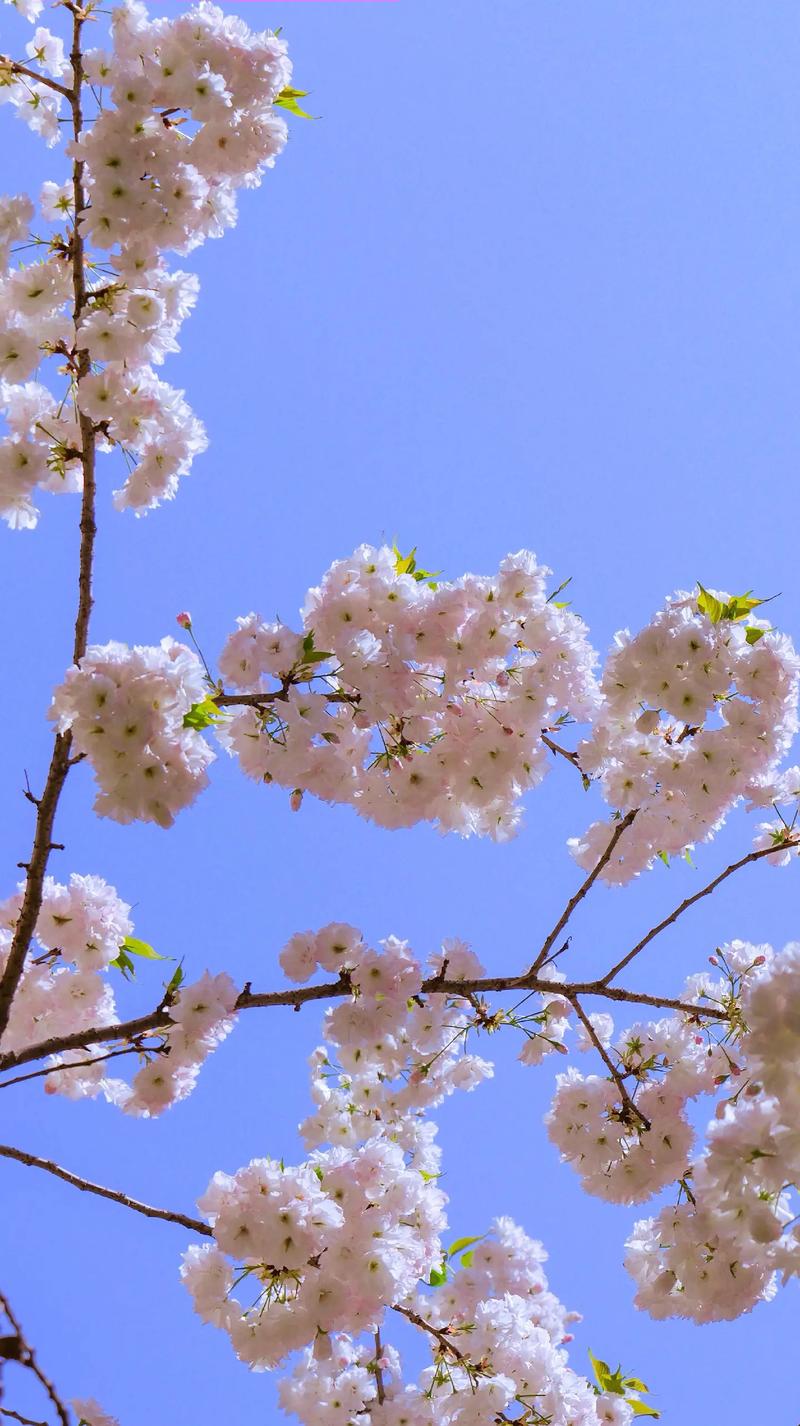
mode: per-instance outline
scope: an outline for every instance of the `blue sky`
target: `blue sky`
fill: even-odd
[[[186,607],[212,655],[242,612],[294,617],[306,588],[359,542],[394,538],[447,575],[491,571],[506,552],[527,545],[564,577],[602,650],[619,627],[642,624],[672,589],[695,583],[781,596],[774,619],[798,634],[798,141],[800,14],[794,0],[671,0],[665,5],[579,0],[399,0],[395,5],[255,3],[240,6],[251,25],[284,27],[317,124],[294,121],[290,147],[259,191],[243,195],[239,228],[184,262],[201,273],[202,299],[165,371],[206,421],[212,444],[173,504],[140,521],[111,511],[116,465],[103,463],[94,641],[156,642]],[[565,764],[529,802],[526,830],[507,847],[442,838],[428,828],[389,834],[309,799],[294,817],[281,793],[255,787],[221,758],[210,790],[170,833],[95,820],[89,774],[79,768],[59,815],[60,871],[98,872],[135,905],[137,933],[199,972],[208,965],[267,989],[280,983],[275,956],[291,931],[346,918],[374,939],[394,931],[426,953],[445,935],[463,935],[496,971],[522,969],[577,882],[564,842],[592,813]],[[796,1426],[797,1287],[731,1326],[655,1324],[636,1312],[620,1258],[633,1212],[588,1200],[541,1128],[553,1075],[515,1065],[516,1044],[495,1041],[496,1080],[440,1115],[453,1229],[479,1233],[494,1214],[510,1213],[548,1245],[553,1288],[584,1315],[573,1360],[583,1370],[586,1346],[645,1377],[667,1423]],[[64,1394],[94,1394],[128,1426],[227,1420],[251,1426],[279,1421],[273,1381],[242,1369],[223,1335],[201,1325],[176,1277],[184,1230],[147,1222],[8,1162],[2,1170],[1,1278]],[[215,1168],[234,1169],[254,1155],[298,1156],[297,1121],[308,1111],[304,1059],[319,1037],[314,1008],[248,1015],[204,1070],[195,1096],[157,1123],[131,1122],[105,1105],[50,1102],[32,1085],[3,1096],[3,1138],[148,1200],[189,1211]],[[44,712],[70,647],[78,505],[45,499],[38,531],[0,536],[5,732],[0,749],[0,844],[9,892],[31,841],[31,810],[19,794],[25,768],[37,786],[50,752]],[[656,942],[635,980],[668,992],[721,941],[736,936],[781,944],[797,935],[795,874],[756,866]],[[660,868],[624,893],[601,889],[575,920],[575,972],[596,969],[750,843],[742,815],[689,867]],[[16,192],[62,173],[58,154],[48,154],[3,110],[2,189]],[[1,46],[20,53],[30,31],[3,7]],[[143,976],[126,1004],[157,999],[157,976]]]

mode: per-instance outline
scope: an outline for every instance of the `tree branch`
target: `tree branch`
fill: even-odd
[[[638,809],[633,809],[617,823],[610,841],[604,852],[579,889],[570,899],[561,916],[546,939],[531,969],[534,974],[541,969],[558,937],[569,921],[576,907],[586,896],[599,875],[610,860],[620,839],[636,817]]]
[[[624,1080],[599,1038],[591,1021],[583,1009],[577,996],[574,994],[566,997],[572,1005],[578,1017],[581,1021],[591,1041],[607,1068],[617,1088],[624,1106],[629,1117],[638,1120],[644,1130],[650,1131],[651,1123],[636,1105],[625,1085]]]
[[[519,976],[488,977],[460,980],[447,980],[437,975],[424,981],[420,993],[467,997],[472,994],[530,991],[548,994],[592,996],[613,1001],[670,1010],[695,1018],[729,1019],[728,1012],[720,1007],[697,1005],[674,998],[649,994],[611,985],[599,980],[569,983],[554,982],[529,972]],[[173,1023],[166,1009],[160,1007],[149,1014],[114,1024],[94,1027],[59,1036],[54,1036],[25,1048],[0,1055],[0,1072],[62,1052],[120,1040],[131,1040],[158,1030],[167,1030]],[[242,991],[235,1006],[236,1011],[284,1006],[298,1010],[306,1003],[342,998],[352,994],[348,977],[340,977],[337,981],[277,992],[253,992],[248,989]]]
[[[752,851],[727,867],[702,889],[684,900],[671,913],[655,926],[623,957],[603,977],[599,984],[606,986],[657,936],[665,929],[676,921],[684,912],[700,900],[712,893],[721,883],[744,866],[754,863],[780,850],[800,844],[800,837],[788,837],[777,847],[768,847]]]
[[[28,1166],[34,1166],[51,1174],[81,1191],[86,1191],[115,1202],[147,1217],[176,1223],[205,1236],[213,1236],[211,1228],[200,1220],[178,1212],[157,1208],[134,1199],[123,1193],[92,1182],[72,1173],[55,1163],[10,1146],[0,1144],[0,1156],[14,1160]]]
[[[61,84],[58,81],[4,55],[0,55],[0,68],[8,67],[16,75],[26,77],[52,90],[68,100],[72,100],[72,90]]]
[[[40,1367],[34,1351],[27,1340],[21,1326],[4,1294],[0,1293],[0,1307],[16,1333],[19,1345],[14,1360],[32,1372],[44,1390],[52,1404],[63,1426],[70,1426],[68,1412],[58,1395],[53,1384]],[[19,1421],[25,1418],[16,1416]],[[16,1414],[8,1411],[9,1416]]]
[[[468,1359],[450,1339],[444,1329],[437,1328],[428,1322],[415,1311],[400,1305],[395,1304],[392,1310],[403,1316],[410,1322],[421,1330],[427,1333],[439,1342],[441,1350],[450,1354],[461,1365],[468,1369],[476,1370]]]
[[[53,825],[58,804],[70,767],[72,735],[69,731],[57,734],[43,793],[36,803],[37,811],[31,859],[25,864],[26,880],[22,904],[0,983],[0,1041],[7,1028],[13,1002],[42,905],[43,887],[53,840]],[[83,476],[78,587],[78,606],[74,629],[73,662],[77,664],[86,652],[92,603],[92,569],[95,534],[95,430],[92,422],[78,408],[81,441],[80,456]],[[73,285],[73,324],[77,332],[86,302],[83,239],[79,220],[87,205],[83,181],[83,163],[77,160],[73,164],[74,217],[70,245]],[[73,88],[64,92],[71,102],[73,138],[79,139],[83,125],[81,102],[83,71],[81,36],[85,16],[83,11],[73,7],[73,37],[71,55]],[[89,352],[81,349],[76,354],[77,384],[91,372]]]

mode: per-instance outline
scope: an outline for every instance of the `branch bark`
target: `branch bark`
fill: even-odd
[[[42,1387],[54,1408],[62,1426],[70,1426],[68,1413],[53,1384],[39,1365],[36,1355],[25,1335],[21,1326],[4,1294],[0,1293],[0,1307],[13,1328],[18,1340],[17,1352],[14,1360],[32,1372]],[[25,1419],[12,1412],[4,1412],[21,1421]]]
[[[13,1002],[41,908],[44,882],[53,841],[53,826],[60,797],[69,771],[72,737],[70,732],[56,734],[53,751],[43,793],[36,801],[37,811],[33,845],[29,861],[25,864],[26,880],[22,904],[0,984],[0,1041],[7,1028]],[[77,664],[86,652],[92,603],[92,571],[95,534],[95,431],[92,423],[78,408],[83,484],[80,524],[80,544],[77,611],[74,629],[73,662]],[[75,160],[73,167],[74,220],[71,241],[71,256],[73,287],[73,322],[76,332],[86,303],[86,285],[84,265],[84,245],[79,221],[87,206],[83,180],[83,163]],[[65,92],[70,101],[73,136],[79,138],[83,125],[81,98],[83,75],[81,39],[84,16],[82,10],[72,7],[73,33],[71,56],[74,86]],[[77,385],[92,369],[87,350],[77,350]]]
[[[774,855],[776,850],[800,845],[800,837],[788,837],[778,848],[768,847],[752,851],[727,867],[702,889],[682,901],[669,915],[648,931],[644,937],[602,977],[600,984],[606,987],[652,940],[673,923],[689,908],[710,894],[722,883],[734,873],[745,866],[756,862],[770,855]]]
[[[146,1217],[175,1223],[208,1237],[213,1236],[211,1228],[200,1220],[181,1213],[150,1206],[119,1191],[113,1190],[83,1178],[63,1168],[54,1162],[34,1155],[14,1147],[0,1144],[0,1156],[17,1161],[25,1165],[36,1167],[49,1173],[81,1191],[92,1193],[120,1204]]]

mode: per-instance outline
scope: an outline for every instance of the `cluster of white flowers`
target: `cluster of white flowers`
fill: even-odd
[[[136,819],[169,827],[180,809],[191,804],[208,782],[206,770],[215,755],[201,733],[184,722],[193,707],[205,700],[207,689],[200,660],[188,647],[167,638],[157,647],[129,647],[119,643],[90,647],[79,665],[68,669],[64,682],[55,690],[50,715],[61,732],[71,729],[74,749],[90,760],[100,789],[94,804],[97,813],[125,824]]]
[[[302,614],[305,636],[279,624],[264,623],[255,613],[240,619],[219,660],[220,673],[232,688],[252,693],[283,688],[286,695],[263,712],[249,707],[236,712],[224,729],[224,739],[249,776],[353,806],[364,816],[388,827],[408,826],[423,820],[435,821],[442,830],[504,838],[515,832],[520,819],[519,797],[544,778],[548,756],[540,734],[564,717],[584,718],[595,705],[594,658],[582,620],[546,596],[547,569],[524,551],[503,560],[496,575],[438,584],[409,570],[393,549],[360,546],[351,558],[333,563],[319,587],[309,591]]]
[[[627,631],[619,634],[600,681],[603,700],[589,739],[577,748],[581,765],[588,774],[598,776],[605,800],[618,811],[639,810],[633,823],[624,833],[602,875],[609,881],[625,883],[660,856],[677,855],[712,836],[742,797],[760,806],[796,796],[798,769],[778,778],[777,769],[797,730],[799,659],[790,640],[756,618],[744,624],[738,608],[751,600],[701,594],[677,593],[644,630],[632,637]],[[614,822],[596,822],[570,845],[580,865],[590,869],[610,842]]]
[[[684,1316],[702,1322],[733,1318],[774,1295],[779,1277],[800,1276],[800,1239],[795,1226],[800,1166],[800,947],[792,942],[779,952],[738,943],[724,950],[725,963],[737,974],[745,963],[759,962],[746,980],[741,997],[742,1020],[747,1029],[736,1045],[736,1060],[729,1062],[726,1087],[737,1087],[728,1099],[721,1101],[707,1132],[707,1147],[702,1157],[689,1167],[680,1201],[652,1218],[638,1222],[628,1244],[627,1265],[637,1283],[636,1303],[656,1317]],[[720,988],[705,986],[705,994],[720,995]]]
[[[277,1366],[298,1348],[307,1350],[280,1390],[282,1405],[309,1426],[338,1422],[355,1426],[482,1426],[516,1403],[533,1411],[527,1420],[561,1426],[596,1426],[600,1420],[628,1426],[634,1411],[620,1399],[609,1407],[567,1364],[568,1325],[575,1320],[547,1288],[543,1250],[508,1219],[498,1219],[487,1234],[442,1247],[446,1199],[438,1185],[440,1156],[424,1112],[455,1088],[473,1088],[491,1067],[465,1052],[466,1003],[457,996],[422,996],[423,970],[405,943],[392,938],[373,950],[353,927],[339,923],[292,937],[280,957],[285,970],[296,981],[306,981],[318,969],[344,977],[352,997],[325,1013],[325,1046],[312,1055],[312,1091],[317,1110],[300,1128],[312,1154],[298,1167],[259,1158],[233,1175],[217,1173],[199,1205],[213,1227],[214,1244],[188,1248],[181,1271],[201,1317],[227,1331],[238,1356],[256,1369]],[[425,1332],[434,1358],[415,1384],[404,1385],[398,1352],[388,1343],[378,1353],[374,1335],[392,1308]],[[460,980],[481,972],[473,953],[460,942],[447,942],[430,962],[430,971]]]
[[[113,1023],[116,1017],[113,990],[101,973],[118,956],[123,940],[131,934],[130,907],[120,900],[114,888],[98,877],[73,874],[67,887],[49,877],[45,879],[41,909],[35,932],[37,945],[28,956],[3,1040],[3,1049],[13,1051],[50,1037]],[[4,966],[22,904],[24,886],[0,905],[0,960]]]
[[[132,939],[131,907],[122,902],[114,888],[97,876],[72,874],[66,886],[47,876],[35,932],[35,945],[29,952],[3,1040],[3,1049],[12,1052],[46,1040],[118,1023],[114,992],[105,974],[128,948],[135,954],[150,953],[152,948]],[[44,1089],[76,1100],[101,1095],[130,1114],[152,1117],[192,1092],[202,1063],[232,1028],[238,992],[228,975],[205,973],[197,982],[179,987],[169,998],[170,1025],[157,1029],[140,1051],[141,1065],[130,1083],[107,1075],[108,1046],[88,1044],[50,1058]],[[24,884],[0,906],[0,972],[5,964],[24,896]]]
[[[599,1395],[569,1367],[563,1344],[571,1339],[566,1327],[576,1320],[549,1290],[542,1266],[547,1254],[508,1218],[501,1218],[448,1272],[445,1283],[431,1290],[417,1290],[409,1308],[427,1335],[433,1359],[414,1383],[404,1383],[400,1356],[394,1345],[381,1343],[381,1354],[343,1334],[335,1336],[320,1353],[319,1344],[306,1350],[292,1374],[280,1384],[280,1404],[307,1426],[328,1426],[329,1422],[382,1426],[480,1426],[510,1418],[559,1426],[597,1426],[598,1422],[627,1426],[633,1419],[633,1408],[620,1396]]]
[[[236,189],[257,184],[286,142],[286,126],[274,102],[292,78],[285,42],[271,32],[254,33],[239,19],[204,1],[174,18],[151,20],[138,0],[130,0],[113,11],[110,50],[89,50],[84,57],[82,100],[100,108],[66,152],[81,164],[87,205],[79,220],[81,237],[95,256],[86,258],[85,291],[75,326],[71,231],[75,216],[72,184],[45,183],[39,205],[43,231],[32,236],[45,258],[16,268],[8,266],[16,245],[28,239],[35,212],[27,197],[0,201],[0,408],[6,416],[8,434],[0,443],[0,515],[17,529],[36,525],[35,488],[60,492],[80,490],[82,482],[77,411],[92,421],[100,450],[121,449],[130,469],[115,499],[118,507],[144,511],[175,495],[180,478],[207,444],[203,427],[179,392],[159,378],[152,367],[178,348],[176,334],[197,299],[197,277],[165,267],[163,251],[186,252],[236,222]],[[0,94],[49,142],[57,141],[64,96],[9,66],[0,67]],[[26,48],[29,63],[66,86],[74,81],[61,39],[40,27]],[[30,377],[47,356],[58,357],[68,385],[56,396]]]

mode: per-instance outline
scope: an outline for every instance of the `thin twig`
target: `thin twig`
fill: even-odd
[[[46,1422],[35,1421],[9,1408],[0,1405],[0,1415],[10,1418],[25,1426],[49,1426]]]
[[[547,937],[531,969],[534,974],[540,970],[547,960],[550,950],[569,921],[576,907],[586,896],[597,878],[610,860],[620,839],[633,822],[639,809],[632,809],[617,823],[613,834],[607,847],[583,883],[570,899],[561,916]]]
[[[71,101],[72,97],[72,90],[61,84],[51,77],[34,70],[25,65],[13,60],[6,56],[0,54],[0,67],[8,67],[15,75],[24,76],[50,89]]]
[[[0,1083],[0,1090],[30,1080],[62,1072],[69,1072],[120,1057],[142,1052],[139,1046],[132,1045],[128,1047],[111,1051],[106,1054],[79,1061],[53,1065],[15,1077]],[[159,1054],[163,1052],[160,1046],[148,1047],[147,1053]]]
[[[475,1371],[468,1359],[450,1339],[444,1329],[437,1328],[428,1322],[416,1312],[401,1305],[394,1304],[393,1310],[404,1317],[410,1322],[436,1339],[439,1343],[442,1350],[450,1354],[461,1364]]]
[[[0,1293],[0,1307],[11,1324],[19,1341],[19,1351],[16,1359],[20,1364],[29,1369],[39,1382],[50,1400],[63,1426],[70,1426],[68,1413],[53,1384],[39,1365],[36,1355],[10,1305],[4,1294]]]
[[[568,998],[585,1029],[592,1043],[604,1062],[619,1092],[620,1096],[629,1116],[635,1117],[645,1130],[650,1130],[651,1124],[649,1120],[636,1105],[626,1087],[621,1074],[611,1059],[579,1001],[577,995],[573,995]]]
[[[173,1222],[205,1236],[213,1236],[211,1228],[200,1220],[178,1212],[157,1208],[134,1199],[123,1193],[95,1183],[72,1173],[55,1163],[10,1146],[0,1145],[0,1157],[10,1158],[28,1166],[33,1166],[48,1172],[82,1191],[86,1191],[118,1203],[147,1217]]]
[[[671,913],[655,926],[623,957],[602,977],[601,984],[606,986],[657,936],[665,929],[672,924],[690,907],[711,893],[730,876],[743,867],[786,848],[798,845],[799,840],[796,836],[793,840],[788,838],[776,847],[768,847],[752,851],[727,867],[702,889],[682,901]]]
[[[384,1404],[385,1398],[385,1386],[383,1377],[382,1368],[380,1364],[382,1356],[382,1346],[380,1330],[379,1328],[374,1332],[375,1356],[375,1375],[377,1395],[377,1400],[380,1405]]]

